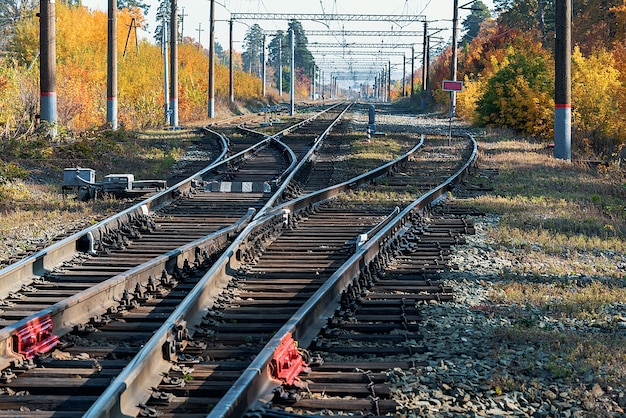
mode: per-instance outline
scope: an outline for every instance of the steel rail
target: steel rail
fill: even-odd
[[[347,111],[352,107],[353,103],[349,103],[346,107],[333,121],[324,132],[315,139],[312,147],[296,166],[291,171],[287,170],[287,176],[275,195],[271,197],[265,209],[258,212],[257,218],[262,216],[273,206],[279,198],[282,198],[285,191],[295,175],[306,163],[310,161],[314,154],[317,153],[323,141],[330,133],[335,126],[340,122]],[[279,138],[275,138],[276,142],[280,142]]]
[[[238,128],[250,134],[254,134],[265,137],[265,141],[277,143],[285,149],[288,153],[290,161],[290,165],[275,182],[277,186],[283,183],[283,175],[288,174],[288,179],[285,183],[286,183],[292,179],[295,172],[300,166],[296,167],[298,163],[297,157],[291,148],[279,139],[298,129],[310,123],[324,114],[343,104],[343,102],[338,102],[306,119],[298,123],[284,129],[273,135],[268,135],[262,132],[250,129],[239,125]],[[349,106],[341,114],[342,117],[350,106]],[[271,197],[270,201],[275,201],[275,199]],[[316,143],[314,146],[320,145]]]
[[[196,174],[142,201],[123,211],[72,235],[15,263],[0,270],[0,297],[4,298],[11,292],[19,290],[23,285],[31,282],[34,277],[43,275],[59,264],[72,258],[79,252],[92,253],[95,241],[100,239],[106,233],[112,229],[116,229],[134,217],[140,215],[146,215],[151,211],[170,202],[182,193],[189,191],[192,186],[192,181],[209,171],[226,155],[227,147],[227,141],[222,135],[207,129],[212,135],[216,135],[221,144],[222,151],[218,157],[204,169]]]
[[[136,416],[140,409],[138,405],[144,403],[150,396],[149,388],[171,365],[169,359],[163,355],[176,341],[177,330],[182,326],[193,329],[195,324],[199,323],[205,311],[226,285],[232,275],[242,264],[242,253],[254,236],[268,229],[286,226],[295,211],[305,210],[313,205],[321,203],[345,191],[370,182],[374,179],[396,171],[400,164],[405,163],[423,145],[424,139],[422,135],[420,143],[407,153],[394,161],[386,164],[379,168],[349,181],[325,189],[319,192],[310,194],[294,202],[289,202],[269,211],[261,209],[266,215],[256,219],[248,225],[210,269],[200,280],[188,296],[136,356],[112,382],[105,392],[100,396],[84,416],[89,417],[121,417]]]
[[[0,298],[4,298],[12,292],[18,291],[23,285],[27,285],[36,277],[44,275],[58,265],[75,257],[77,253],[94,253],[95,243],[112,230],[116,230],[134,218],[140,216],[144,216],[170,203],[182,194],[188,193],[203,176],[223,165],[235,163],[245,160],[269,144],[269,139],[227,158],[229,140],[221,134],[204,126],[203,130],[219,141],[221,150],[219,155],[206,167],[193,175],[162,191],[140,202],[125,210],[81,231],[75,233],[23,259],[0,270]],[[318,117],[332,106],[314,115],[311,119]],[[311,121],[307,120],[295,125],[299,127]],[[293,127],[289,127],[282,132],[287,132]]]
[[[89,288],[1,329],[0,330],[0,370],[20,364],[23,360],[20,355],[14,352],[12,339],[18,330],[38,321],[42,317],[49,315],[52,321],[55,336],[60,337],[72,331],[74,326],[86,323],[90,318],[104,314],[108,308],[116,305],[125,291],[132,292],[138,284],[145,288],[150,278],[159,278],[164,270],[171,274],[178,266],[182,266],[186,260],[196,260],[200,255],[207,257],[214,255],[228,244],[253,218],[255,210],[251,208],[246,215],[230,226],[219,230],[154,258]]]
[[[0,370],[23,363],[24,358],[13,349],[13,338],[18,330],[38,321],[38,319],[50,314],[56,337],[61,336],[70,331],[73,326],[86,322],[90,318],[103,313],[119,299],[124,291],[132,291],[138,283],[145,285],[149,277],[159,277],[164,269],[170,272],[186,259],[191,260],[200,253],[212,254],[219,248],[223,248],[252,218],[255,211],[250,209],[247,215],[232,225],[155,258],[107,280],[16,322],[0,330]],[[203,175],[225,164],[243,161],[270,143],[270,137],[224,160],[228,142],[223,135],[205,128],[210,133],[217,136],[221,140],[222,150],[217,162],[213,162],[197,173],[169,188],[98,224],[77,233],[19,262],[0,271],[0,285],[3,281],[15,279],[16,275],[32,266],[32,271],[36,272],[34,265],[38,265],[42,274],[56,263],[60,263],[74,256],[78,251],[89,252],[97,236],[101,236],[112,228],[117,228],[138,214],[146,215],[151,211],[163,206],[193,187],[193,183],[202,179]],[[66,251],[67,256],[59,257],[57,246]],[[18,289],[26,282],[31,280],[30,275],[18,284]],[[44,258],[49,254],[54,254],[54,260]],[[325,112],[323,111],[314,116],[314,119]]]
[[[276,351],[284,339],[290,336],[302,347],[307,347],[318,334],[339,303],[342,292],[355,280],[382,254],[386,247],[390,247],[407,228],[407,225],[413,217],[424,212],[427,208],[444,198],[449,190],[469,173],[475,163],[477,156],[477,144],[473,137],[468,135],[473,144],[473,150],[463,167],[437,187],[425,193],[402,211],[382,229],[361,246],[354,255],[331,276],[321,287],[283,326],[272,338],[233,385],[227,393],[208,415],[209,418],[220,418],[239,417],[252,407],[257,399],[272,390],[278,383],[269,375],[269,366]]]
[[[292,200],[284,203],[272,210],[285,210],[290,213],[294,213],[325,202],[348,190],[353,190],[365,184],[369,184],[378,178],[391,175],[398,171],[400,167],[406,164],[417,152],[424,145],[424,135],[422,135],[419,143],[402,156],[375,169],[342,183],[337,184]],[[268,215],[272,212],[268,210]],[[260,218],[259,214],[256,218]]]

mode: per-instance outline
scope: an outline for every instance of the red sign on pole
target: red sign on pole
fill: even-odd
[[[442,85],[442,90],[445,91],[454,91],[459,92],[463,90],[463,82],[461,81],[445,80],[443,80]]]

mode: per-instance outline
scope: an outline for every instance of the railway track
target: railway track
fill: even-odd
[[[55,342],[56,349],[34,361],[13,361],[17,368],[4,369],[1,385],[8,392],[0,396],[0,416],[14,416],[18,393],[26,416],[38,409],[37,416],[84,416],[100,416],[124,414],[156,414],[206,414],[212,407],[228,401],[234,381],[249,374],[251,357],[259,358],[265,344],[273,341],[283,325],[315,295],[357,251],[363,236],[381,233],[398,213],[383,205],[343,202],[324,202],[329,196],[371,183],[385,174],[402,172],[403,181],[391,181],[398,176],[388,177],[384,187],[407,189],[407,177],[417,178],[417,171],[428,172],[424,167],[417,168],[416,149],[392,164],[317,195],[308,195],[274,209],[266,207],[251,224],[252,207],[261,208],[265,201],[275,205],[285,200],[290,177],[282,178],[277,166],[304,165],[320,131],[309,122],[305,130],[274,135],[272,141],[287,143],[294,158],[286,159],[286,151],[275,152],[269,147],[243,152],[250,161],[256,160],[261,168],[231,164],[207,170],[203,190],[186,194],[177,204],[165,206],[154,224],[143,225],[138,217],[141,236],[122,243],[124,248],[97,248],[103,257],[113,257],[100,264],[76,266],[66,265],[58,276],[76,277],[86,271],[99,272],[119,260],[119,254],[132,254],[132,248],[147,239],[153,256],[160,254],[162,261],[140,285],[124,283],[115,303],[104,313],[89,312],[77,323],[73,312],[57,319],[44,320],[36,338],[50,336],[47,328],[60,323],[64,332],[72,331]],[[269,183],[271,191],[278,190],[272,199],[250,193],[232,193],[233,185],[240,186],[249,179],[252,184]],[[217,215],[206,231],[199,217],[208,211]],[[426,189],[442,174],[433,171],[421,188]],[[115,269],[119,277],[127,273],[130,265]],[[51,275],[41,284],[54,288]],[[176,235],[173,246],[162,244]],[[258,310],[271,313],[269,322]],[[458,158],[447,171],[460,165]],[[189,244],[195,237],[204,242]]]
[[[136,414],[167,416],[205,416],[209,410],[212,416],[240,416],[249,405],[250,394],[241,387],[259,389],[261,376],[279,386],[269,375],[274,353],[293,343],[289,335],[312,333],[309,326],[297,331],[293,325],[307,305],[315,304],[316,315],[338,301],[340,297],[333,289],[342,269],[359,252],[356,248],[363,236],[379,234],[388,227],[388,222],[400,215],[384,205],[360,204],[333,201],[320,204],[310,210],[310,197],[304,197],[298,201],[286,205],[287,213],[299,213],[298,206],[305,208],[303,212],[291,219],[276,224],[271,233],[254,233],[233,247],[233,257],[227,257],[213,267],[218,269],[207,282],[216,277],[229,282],[227,289],[205,305],[208,312],[192,326],[186,318],[199,316],[195,308],[191,314],[182,309],[171,317],[171,326],[184,323],[190,330],[179,343],[182,349],[165,362],[159,351],[167,336],[156,336],[153,347],[145,347],[144,356],[132,366],[137,370],[145,363],[160,364],[159,372],[166,376],[160,385],[145,386],[146,381],[154,382],[154,374],[120,376],[88,413],[98,417],[103,409],[111,408],[110,397],[122,397],[120,390],[141,391],[134,385],[143,386],[144,396],[150,391],[149,401],[134,404],[141,408]],[[356,180],[368,185],[374,177]],[[299,336],[297,340],[306,344],[308,337]],[[449,169],[458,168],[461,157]],[[319,318],[309,319],[304,322],[318,322]],[[172,388],[173,379],[179,385]],[[274,215],[281,219],[285,214]],[[326,295],[320,299],[320,292]]]
[[[260,208],[272,193],[266,184],[280,175],[280,170],[289,163],[284,150],[264,139],[266,146],[260,146],[255,138],[255,146],[241,151],[223,165],[229,168],[226,173],[218,165],[209,171],[205,169],[197,176],[203,180],[204,188],[199,190],[192,180],[180,183],[164,197],[160,196],[141,204],[135,211],[104,223],[99,230],[86,231],[80,236],[71,237],[50,250],[52,257],[47,261],[45,251],[1,272],[7,298],[3,300],[2,322],[5,336],[5,365],[9,363],[23,369],[31,368],[33,353],[27,350],[45,350],[56,343],[56,335],[50,330],[61,333],[72,327],[66,324],[68,318],[58,320],[61,324],[55,324],[55,315],[61,308],[57,305],[78,303],[77,298],[94,287],[104,287],[104,298],[91,301],[96,307],[109,306],[108,313],[116,314],[116,307],[110,304],[123,306],[144,291],[140,288],[152,289],[165,280],[167,286],[181,275],[178,266],[178,257],[185,251],[178,248],[201,237],[206,237],[201,244],[196,241],[196,250],[202,249],[202,257],[209,258],[225,244],[241,226],[242,221],[227,229],[241,217],[252,218],[251,208]],[[244,193],[228,193],[228,199],[222,189],[210,190],[214,185],[255,183],[265,180],[261,191],[248,190]],[[68,320],[88,330],[91,324],[81,324],[80,319],[91,313],[89,321],[99,322],[102,314],[93,314],[90,309],[82,309],[86,311]],[[152,203],[160,207],[155,215],[148,216],[148,206]],[[143,276],[143,283],[126,279],[131,276]],[[241,170],[241,161],[256,167]],[[48,269],[48,265],[65,259],[63,263]],[[7,380],[11,380],[12,370],[6,369]],[[30,277],[36,269],[44,274]],[[170,199],[169,205],[162,205],[161,201]],[[15,291],[16,280],[21,287]],[[109,281],[108,286],[97,285]],[[72,252],[71,257],[64,254]]]

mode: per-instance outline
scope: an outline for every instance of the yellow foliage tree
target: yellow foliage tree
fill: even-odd
[[[572,97],[573,113],[576,129],[576,137],[580,140],[593,144],[594,151],[598,153],[624,143],[624,132],[625,124],[623,118],[623,105],[626,94],[613,55],[605,50],[598,50],[592,53],[588,57],[584,57],[579,48],[575,47],[572,56]]]
[[[59,122],[61,126],[77,131],[105,126],[107,70],[107,34],[108,17],[106,12],[90,10],[81,6],[69,6],[60,2],[56,4],[57,88]],[[119,122],[129,128],[144,128],[162,125],[165,121],[164,102],[169,99],[169,92],[164,95],[163,60],[161,49],[145,40],[139,42],[139,49],[129,48],[124,57],[124,48],[132,18],[140,25],[142,18],[137,9],[125,9],[117,12],[118,88]],[[21,98],[21,87],[30,86],[38,99],[39,64],[37,59],[39,46],[39,19],[33,14],[21,18],[10,46],[15,59],[11,65],[7,59],[0,63],[0,82],[4,87],[0,95],[3,105],[0,109],[0,122],[9,126],[24,113],[28,114],[33,105],[25,103],[21,106],[5,106],[5,96]],[[204,51],[190,44],[180,44],[179,52],[179,121],[183,122],[205,119],[208,105],[208,58]],[[260,79],[236,70],[235,75],[235,97],[251,97],[260,98],[261,86]],[[229,70],[227,66],[216,64],[216,98],[224,102],[229,96]],[[74,22],[81,22],[79,29]],[[22,69],[33,67],[29,72]]]

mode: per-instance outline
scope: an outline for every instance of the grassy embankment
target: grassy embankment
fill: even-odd
[[[556,160],[540,145],[517,140],[498,133],[485,136],[479,140],[479,167],[500,170],[496,176],[476,176],[473,182],[491,186],[494,191],[469,199],[460,199],[457,203],[477,207],[498,218],[497,225],[489,227],[487,237],[493,250],[492,257],[509,260],[513,267],[501,270],[499,278],[487,284],[489,301],[486,309],[494,315],[507,317],[512,325],[499,327],[491,340],[492,355],[497,356],[509,349],[532,346],[536,349],[517,356],[515,364],[521,374],[534,374],[576,384],[593,382],[621,387],[626,370],[626,342],[624,338],[626,315],[623,309],[626,299],[626,175],[618,165],[593,167],[581,162],[568,163]],[[514,366],[504,379],[494,378],[498,390],[524,389],[522,380],[515,379],[516,372]]]

